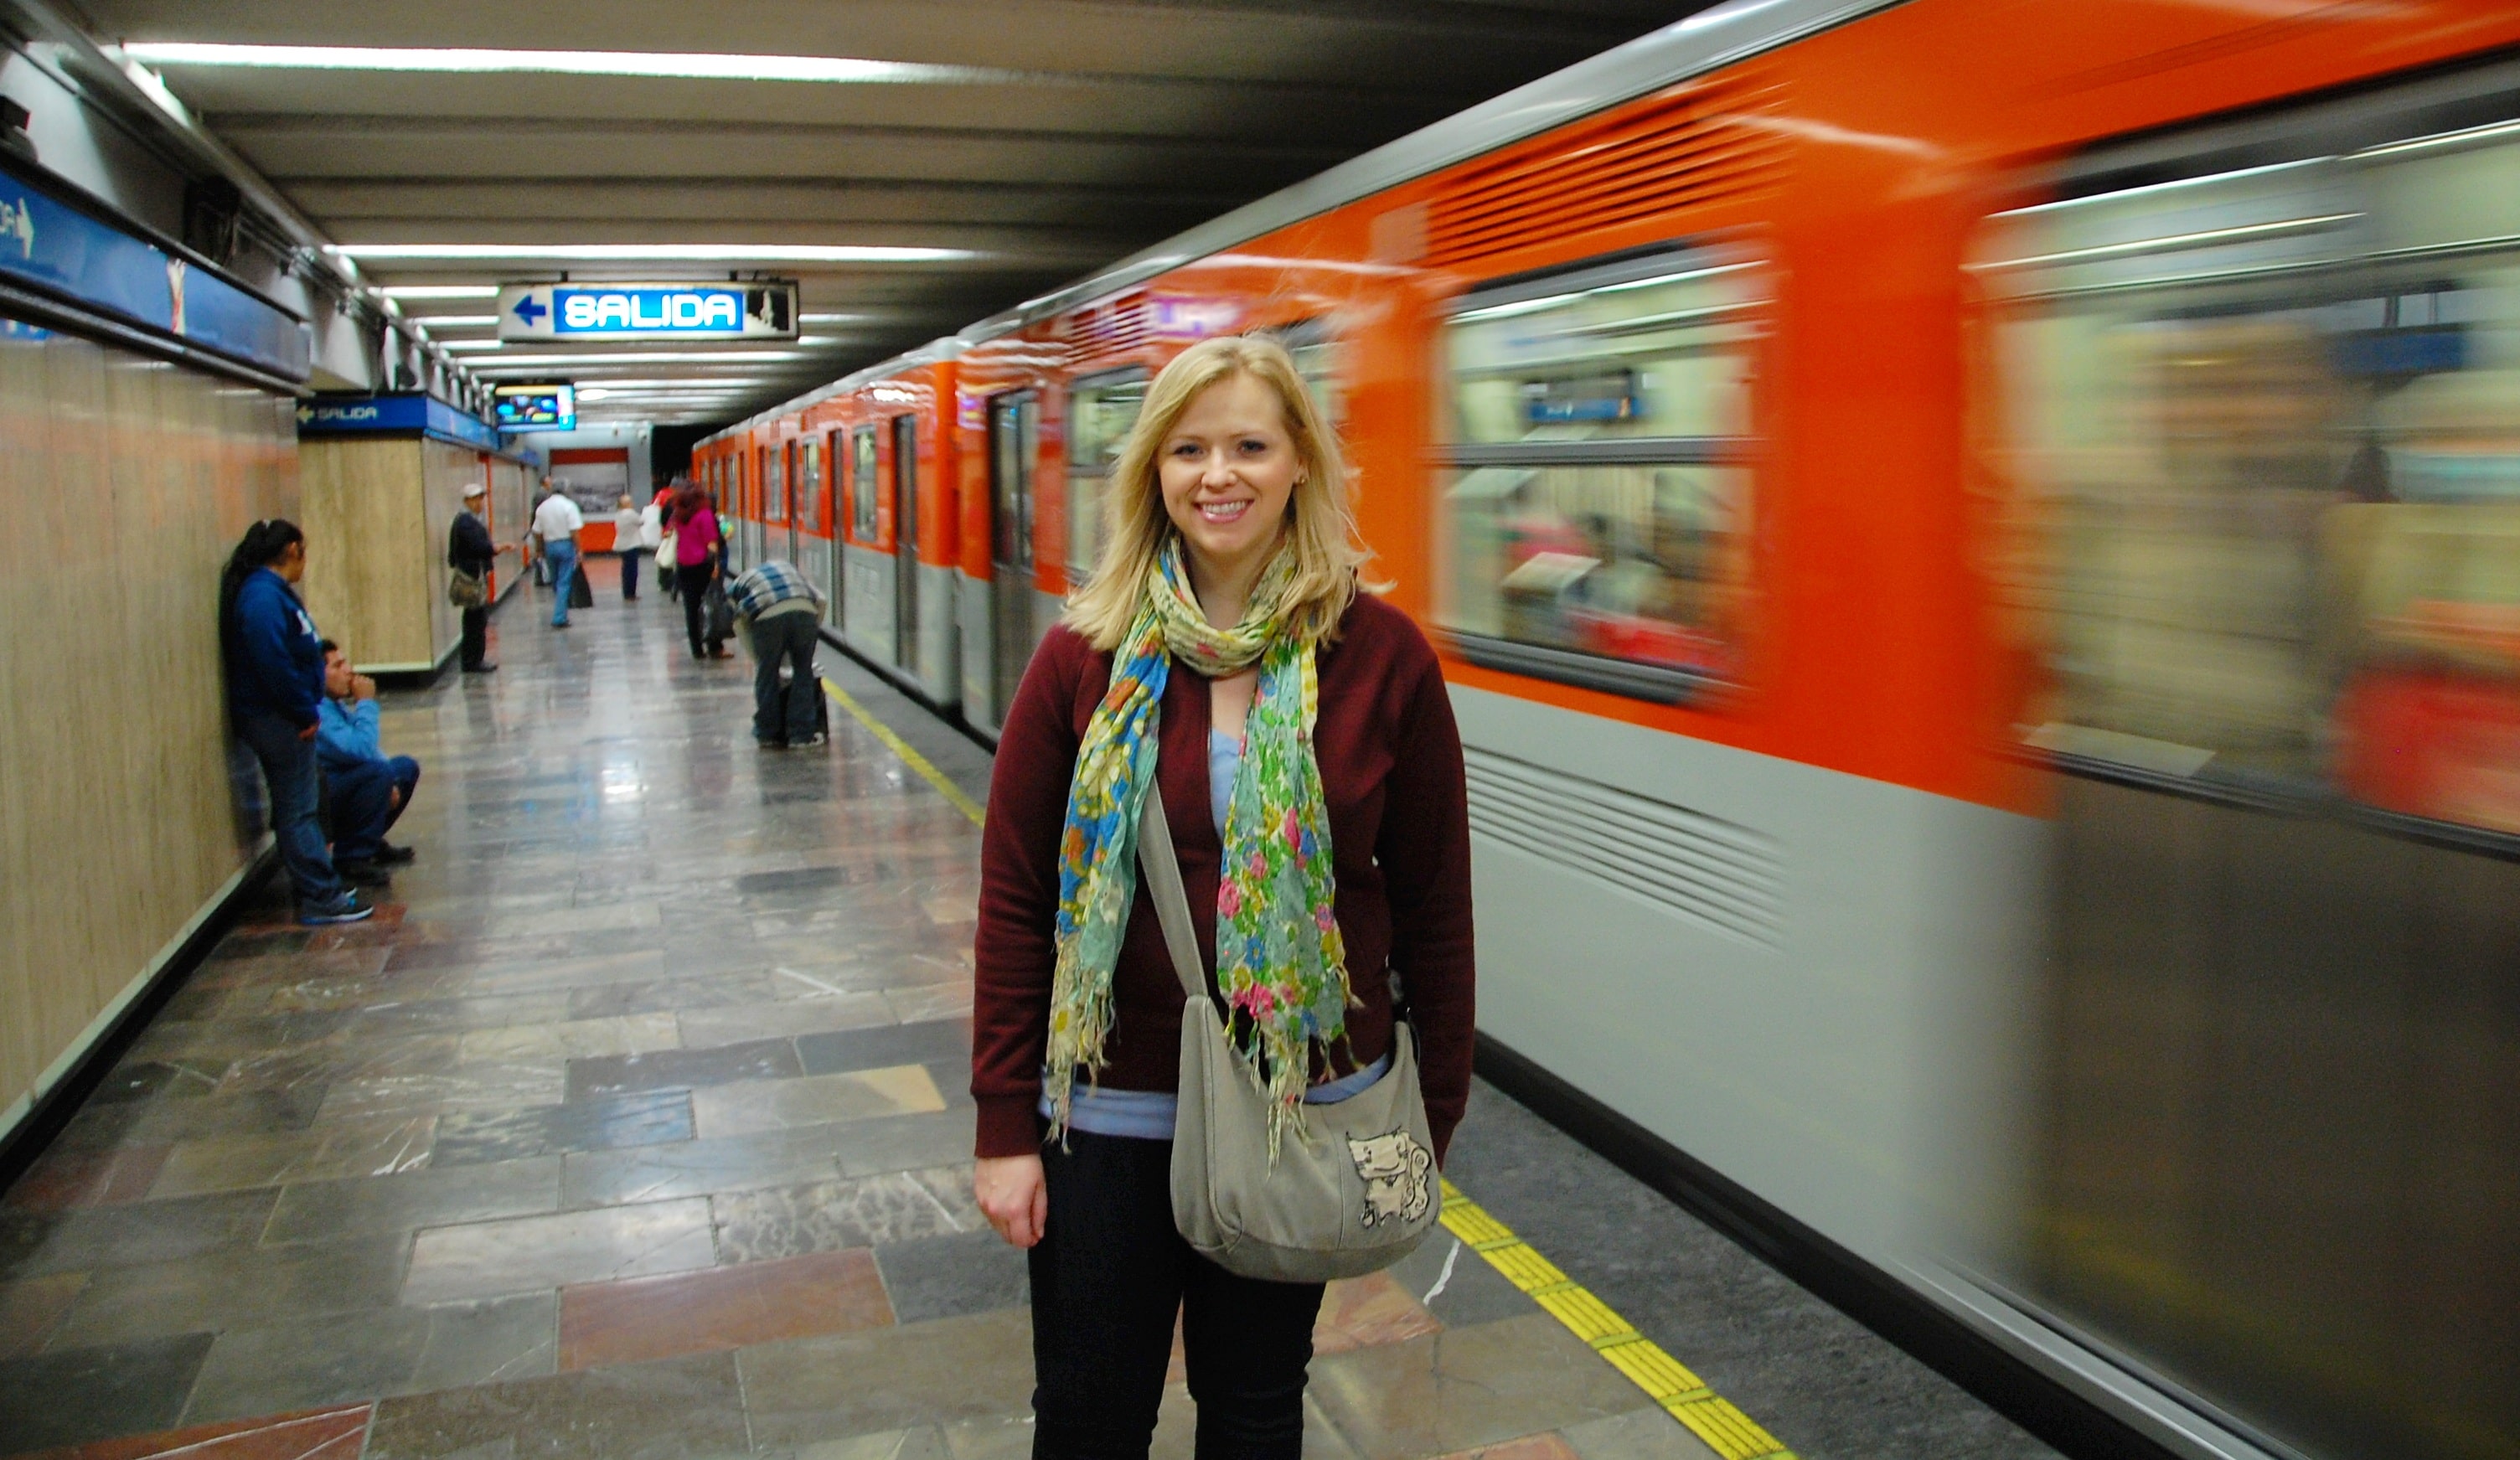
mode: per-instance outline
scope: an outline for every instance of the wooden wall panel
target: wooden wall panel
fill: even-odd
[[[420,589],[427,600],[431,638],[431,663],[455,649],[461,638],[460,612],[448,601],[447,589],[451,573],[444,560],[454,518],[461,509],[464,486],[485,477],[478,451],[430,440],[423,442],[423,507],[427,552],[416,560],[424,578]]]
[[[502,593],[518,579],[524,563],[523,545],[529,525],[529,478],[525,467],[518,464],[494,459],[492,463],[492,533],[495,544],[507,550],[498,560],[499,576],[497,581]]]
[[[431,542],[425,476],[428,444],[417,438],[344,439],[310,440],[300,445],[309,558],[303,594],[321,632],[342,643],[362,669],[412,669],[431,665],[453,637],[439,642],[430,598],[443,597],[442,539]]]
[[[12,524],[0,546],[0,1130],[36,1084],[246,864],[252,842],[233,789],[215,609],[218,577],[228,552],[253,518],[298,512],[297,460],[290,400],[56,333],[0,328],[0,516]]]

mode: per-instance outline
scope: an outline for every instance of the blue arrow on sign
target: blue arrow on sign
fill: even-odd
[[[542,316],[550,314],[550,307],[541,303],[529,292],[519,299],[513,311],[528,328],[534,327]]]

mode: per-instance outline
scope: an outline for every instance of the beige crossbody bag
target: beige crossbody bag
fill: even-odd
[[[1216,1002],[1209,995],[1192,918],[1157,787],[1148,787],[1139,830],[1139,858],[1185,997],[1179,1092],[1170,1179],[1175,1225],[1196,1251],[1238,1276],[1288,1282],[1317,1282],[1376,1272],[1410,1254],[1436,1224],[1441,1199],[1411,1027],[1395,1018],[1390,1067],[1372,1085],[1344,1102],[1303,1105],[1297,1130],[1286,1134],[1273,1163],[1268,1146],[1268,1096],[1233,1048]]]

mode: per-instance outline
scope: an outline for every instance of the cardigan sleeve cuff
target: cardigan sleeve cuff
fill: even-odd
[[[977,1098],[975,1156],[982,1160],[1039,1153],[1044,1128],[1037,1110],[1038,1096],[992,1095]]]

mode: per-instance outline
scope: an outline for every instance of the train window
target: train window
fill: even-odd
[[[2022,732],[2035,747],[2151,778],[2351,803],[2430,820],[2520,834],[2520,254],[2505,184],[2520,165],[2520,130],[2505,124],[2160,181],[2077,197],[1998,217],[1974,268],[1997,302],[1996,362],[2003,388],[1998,465],[2009,480],[2008,598],[2050,669]]]
[[[1091,575],[1103,537],[1102,519],[1103,488],[1110,469],[1144,403],[1149,376],[1144,370],[1131,370],[1080,379],[1072,388],[1070,398],[1068,494],[1068,572],[1071,585],[1082,585]]]
[[[876,433],[872,428],[860,428],[852,434],[853,466],[851,488],[851,533],[860,544],[873,544],[878,533],[878,447]]]
[[[1034,563],[1033,537],[1034,501],[1033,474],[1038,449],[1039,400],[1034,393],[1028,391],[992,398],[990,409],[990,444],[992,463],[994,562],[1017,569],[1030,569]]]
[[[1311,319],[1256,332],[1265,337],[1275,339],[1288,350],[1297,370],[1311,389],[1323,419],[1334,433],[1344,429],[1344,398],[1340,383],[1338,342],[1324,320]]]
[[[825,520],[821,444],[819,438],[809,437],[800,442],[798,520],[805,529],[818,534],[828,531],[830,524]]]
[[[1736,673],[1740,601],[1746,590],[1750,513],[1751,394],[1756,343],[1764,329],[1763,272],[1751,258],[1730,251],[1691,247],[1479,290],[1456,302],[1447,332],[1452,430],[1445,625],[1463,656],[1495,667],[1671,701]]]

